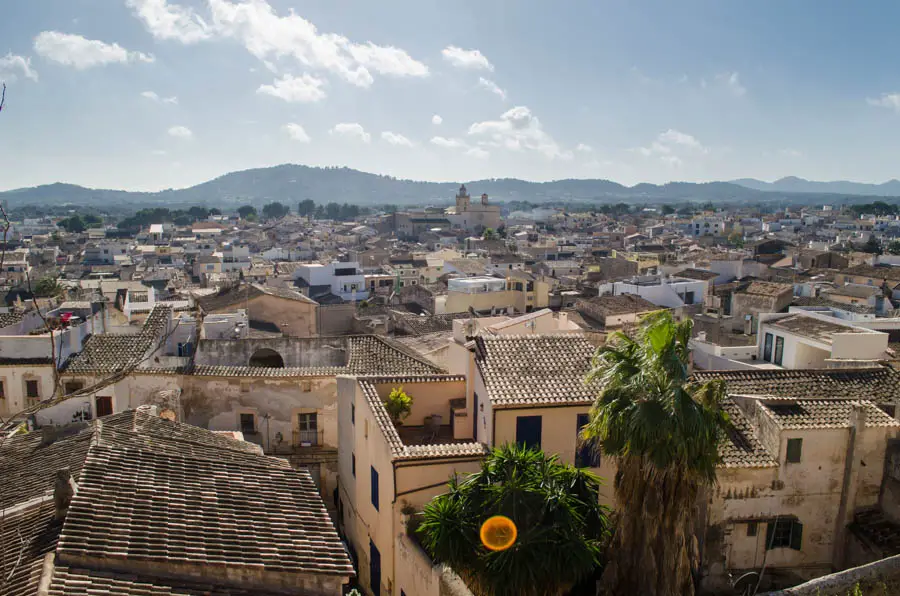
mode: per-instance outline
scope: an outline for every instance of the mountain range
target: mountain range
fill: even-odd
[[[81,186],[59,183],[0,192],[0,200],[12,207],[27,205],[82,205],[102,208],[106,206],[198,205],[233,207],[243,204],[261,205],[276,200],[294,206],[299,200],[312,199],[318,203],[392,204],[407,205],[447,204],[452,201],[460,184],[405,180],[338,167],[322,168],[291,164],[233,172],[188,188],[146,192],[86,188]],[[673,182],[661,185],[642,183],[630,187],[603,179],[569,179],[546,182],[533,182],[506,178],[464,182],[474,197],[486,192],[495,201],[523,201],[542,203],[553,201],[636,202],[676,202],[680,201],[813,203],[818,202],[848,203],[865,201],[878,197],[900,197],[900,181],[892,180],[882,184],[866,184],[851,182],[816,182],[790,177],[769,183],[753,179],[700,183]]]

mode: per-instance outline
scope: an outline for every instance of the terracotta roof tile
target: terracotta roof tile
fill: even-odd
[[[802,399],[825,399],[832,398],[855,399],[869,399],[876,403],[894,403],[900,399],[900,372],[887,367],[873,367],[850,369],[808,369],[798,370],[782,369],[714,371],[696,371],[692,377],[701,382],[716,379],[725,381],[728,393],[734,395],[749,395],[772,396]]]
[[[900,424],[869,400],[860,400],[829,399],[830,400],[801,400],[763,401],[760,405],[774,420],[779,427],[786,430],[793,430],[819,428],[851,428],[851,413],[855,405],[865,409],[865,425],[873,427],[900,427]]]
[[[567,335],[479,336],[475,339],[476,345],[475,361],[484,380],[489,399],[494,407],[522,407],[561,404],[591,404],[602,388],[597,381],[586,383],[585,378],[591,367],[591,360],[596,348],[580,334]]]

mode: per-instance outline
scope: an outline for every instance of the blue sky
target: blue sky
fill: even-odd
[[[148,190],[188,186],[234,170],[285,163],[348,167],[413,179],[458,180],[508,176],[536,180],[597,177],[626,183],[782,177],[882,181],[900,175],[900,37],[895,35],[900,2],[851,3],[814,0],[740,2],[700,1],[507,0],[436,2],[421,0],[35,0],[7,4],[0,22],[0,79],[8,83],[7,104],[0,116],[0,190],[64,180],[89,186]]]

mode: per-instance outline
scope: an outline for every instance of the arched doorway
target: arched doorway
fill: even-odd
[[[262,348],[254,352],[249,361],[249,366],[254,367],[283,368],[285,367],[284,361],[281,355],[274,350],[267,348]]]

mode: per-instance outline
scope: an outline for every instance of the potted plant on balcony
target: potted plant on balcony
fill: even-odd
[[[406,393],[402,387],[394,387],[385,402],[385,408],[393,424],[397,427],[401,426],[403,422],[410,414],[413,398]]]

